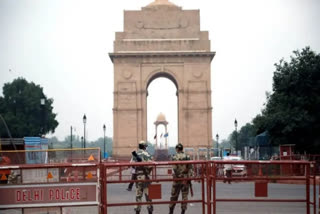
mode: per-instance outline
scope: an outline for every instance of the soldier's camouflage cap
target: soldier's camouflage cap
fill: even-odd
[[[148,146],[146,142],[145,141],[141,141],[140,140],[139,145],[142,145],[146,147]]]
[[[177,144],[175,148],[181,150],[183,150],[183,146],[180,142],[179,144]]]

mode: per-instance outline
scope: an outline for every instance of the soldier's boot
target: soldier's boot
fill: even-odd
[[[185,210],[183,210],[182,209],[181,214],[185,214]]]
[[[153,208],[148,208],[148,214],[152,214],[153,212]]]
[[[140,214],[140,211],[135,211],[135,214]]]
[[[174,212],[173,213],[174,209],[172,206],[169,211],[169,214],[173,214]]]

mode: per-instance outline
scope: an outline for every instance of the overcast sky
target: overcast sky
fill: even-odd
[[[113,136],[113,65],[107,54],[113,51],[113,43],[116,31],[123,31],[123,10],[137,10],[153,1],[150,0],[0,0],[0,87],[18,77],[23,77],[42,86],[46,95],[54,100],[54,112],[58,114],[57,119],[59,124],[54,135],[61,139],[70,134],[70,126],[74,126],[76,135],[83,136],[83,113],[87,114],[87,139],[91,141],[103,136],[102,125],[107,124],[106,136]],[[213,136],[219,133],[221,139],[227,138],[234,129],[234,119],[236,118],[240,127],[251,121],[261,110],[266,99],[265,92],[272,90],[272,78],[274,70],[274,64],[282,58],[288,60],[293,50],[301,49],[308,45],[316,52],[320,53],[320,0],[172,0],[172,2],[186,9],[200,9],[201,23],[201,30],[208,31],[211,42],[211,49],[217,53],[212,62],[212,76]],[[168,79],[157,79],[149,85],[148,110],[148,139],[153,142],[154,130],[153,122],[161,111],[165,114],[169,123],[169,141],[172,146],[177,141],[177,102],[175,85]],[[158,133],[164,133],[163,126]]]

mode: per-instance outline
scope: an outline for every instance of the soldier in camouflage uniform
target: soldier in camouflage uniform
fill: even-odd
[[[137,166],[136,169],[137,180],[136,185],[136,202],[142,202],[143,192],[145,195],[146,201],[150,202],[153,201],[149,199],[148,188],[150,184],[150,182],[139,182],[139,180],[148,180],[150,174],[152,170],[152,167],[146,166]],[[147,145],[146,142],[142,141],[139,144],[139,149],[137,152],[137,157],[133,156],[133,160],[137,162],[146,162],[151,161],[151,156],[146,150]],[[141,209],[141,205],[136,205],[135,210],[136,214],[140,214]],[[148,204],[147,208],[148,210],[148,214],[152,214],[153,210],[153,206]]]
[[[171,195],[170,201],[177,201],[181,190],[182,193],[182,200],[184,201],[188,200],[188,195],[189,191],[190,183],[189,181],[174,181],[172,186]],[[192,165],[188,164],[181,164],[177,165],[173,165],[173,172],[174,170],[173,178],[185,178],[192,177],[193,175]],[[190,157],[183,152],[183,146],[180,142],[176,147],[176,155],[171,159],[174,161],[183,161],[190,160]],[[181,206],[181,214],[185,214],[185,212],[187,209],[187,203],[182,203]],[[173,203],[169,205],[169,210],[170,208],[169,214],[173,214],[174,209],[176,204],[174,203]]]

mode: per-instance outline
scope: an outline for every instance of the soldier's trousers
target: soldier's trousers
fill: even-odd
[[[225,172],[226,178],[231,178],[232,176],[232,170],[226,170]],[[226,181],[230,184],[231,184],[231,180],[225,180],[222,182],[226,183]]]
[[[189,185],[182,181],[174,181],[172,187],[171,192],[171,196],[170,201],[177,201],[179,196],[181,190],[182,196],[182,201],[184,201],[188,200],[189,186]],[[181,209],[183,210],[187,210],[187,203],[182,203],[181,205]],[[176,204],[174,203],[169,205],[169,208],[174,208]]]
[[[137,180],[137,174],[132,174],[131,179],[131,180]],[[133,186],[134,182],[135,181],[133,181],[128,185],[128,189],[130,189],[131,190]]]
[[[144,180],[149,179],[144,175],[139,175],[137,176],[136,189],[136,202],[142,202],[143,193],[145,196],[145,198],[147,202],[151,202],[153,201],[149,198],[149,194],[148,189],[149,183],[147,182],[139,182],[139,180]],[[141,205],[137,205],[136,207],[135,205],[135,211],[141,211]],[[148,210],[153,211],[153,207],[152,205],[148,205],[147,208]]]

